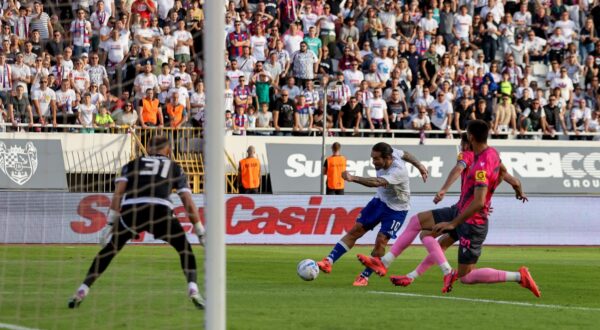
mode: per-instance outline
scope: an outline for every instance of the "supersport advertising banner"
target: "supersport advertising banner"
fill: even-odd
[[[596,148],[572,147],[534,147],[502,146],[496,147],[508,172],[521,180],[526,192],[530,194],[600,194],[600,145]],[[273,194],[314,194],[320,192],[321,160],[321,146],[305,144],[296,145],[267,143],[266,146]],[[423,184],[418,172],[412,165],[408,165],[412,191],[418,193],[435,193],[443,184],[447,176],[456,163],[458,148],[453,146],[430,145],[410,146],[395,145],[392,147],[407,151],[415,155],[429,170],[429,180]],[[370,145],[342,145],[342,153],[347,159],[347,170],[358,176],[375,176],[375,170],[370,161]],[[370,189],[357,184],[347,183],[345,189],[346,193],[368,193]],[[512,193],[510,185],[501,184],[496,192],[503,193]],[[450,192],[459,192],[459,186],[456,182]],[[331,152],[328,147],[327,154]]]
[[[357,217],[372,195],[357,196],[263,195],[227,195],[225,204],[226,212],[226,243],[231,244],[335,244],[354,224]],[[106,215],[110,202],[111,194],[93,194],[38,192],[0,192],[0,243],[98,243],[100,230],[106,225]],[[600,197],[532,197],[528,203],[522,204],[511,196],[496,196],[493,200],[494,209],[490,219],[490,227],[486,244],[507,245],[600,245]],[[412,208],[407,218],[420,211],[450,205],[457,200],[457,196],[448,196],[437,206],[432,203],[432,196],[413,196],[411,203]],[[191,242],[198,243],[179,197],[173,196],[175,206],[174,213],[186,231]],[[358,244],[373,244],[378,227],[377,227],[359,240]],[[160,243],[147,233],[141,233],[134,243]],[[202,216],[203,195],[193,195]],[[211,219],[201,219],[209,227]]]

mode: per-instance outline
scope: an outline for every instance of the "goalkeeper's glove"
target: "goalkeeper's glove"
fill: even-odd
[[[200,221],[199,221],[194,224],[194,228],[197,235],[198,236],[200,245],[204,246],[205,244],[205,231],[204,227]]]
[[[113,231],[113,227],[116,222],[119,221],[120,217],[120,213],[111,209],[109,209],[107,216],[108,220],[107,224],[102,230],[100,236],[100,245],[104,246],[105,245],[110,241]]]

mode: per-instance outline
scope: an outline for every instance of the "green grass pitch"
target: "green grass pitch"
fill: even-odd
[[[441,295],[441,272],[435,267],[407,288],[395,288],[387,278],[372,277],[368,287],[356,288],[350,285],[362,268],[355,258],[355,253],[369,253],[370,247],[358,246],[336,263],[331,274],[321,274],[314,282],[304,282],[296,274],[296,264],[303,258],[321,259],[331,247],[279,246],[232,246],[227,249],[227,329],[415,329],[466,328],[501,329],[600,329],[600,248],[485,247],[479,265],[514,271],[526,264],[542,290],[542,299],[537,299],[527,290],[514,283],[469,286],[456,283],[453,293]],[[186,286],[176,253],[169,246],[126,246],[95,285],[79,309],[67,310],[67,300],[80,283],[98,246],[24,245],[0,246],[0,323],[29,328],[48,329],[203,329],[204,312],[196,310],[186,296]],[[390,274],[405,273],[413,269],[425,254],[423,247],[411,247],[391,267]],[[202,248],[194,246],[200,269],[204,260]],[[451,263],[455,265],[456,247],[447,252]],[[407,293],[413,296],[386,293]],[[466,298],[461,300],[439,297]]]

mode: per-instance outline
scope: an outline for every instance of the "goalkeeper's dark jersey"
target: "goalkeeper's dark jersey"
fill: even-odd
[[[150,203],[166,205],[172,208],[173,206],[169,198],[174,189],[178,193],[187,191],[191,192],[188,184],[187,177],[179,164],[167,157],[160,155],[153,155],[140,157],[130,162],[123,167],[120,176],[114,182],[127,182],[127,186],[122,205],[145,203]]]

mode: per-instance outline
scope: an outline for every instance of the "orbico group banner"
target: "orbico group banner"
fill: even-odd
[[[231,244],[334,244],[355,224],[355,220],[371,197],[370,195],[355,196],[267,195],[228,195],[225,202],[226,214],[226,243]],[[0,243],[98,243],[100,230],[106,225],[106,215],[110,202],[111,195],[38,192],[0,192]],[[508,196],[496,196],[493,200],[494,210],[490,219],[490,228],[486,244],[507,245],[600,245],[600,218],[594,215],[600,214],[600,197],[546,197],[532,198],[529,203],[523,204]],[[431,196],[415,196],[412,200],[412,209],[409,213],[407,219],[417,212],[443,206],[448,206],[457,200],[456,196],[449,196],[439,205],[433,205]],[[184,209],[176,198],[172,198],[176,205],[174,212],[186,231],[191,242],[198,243]],[[373,244],[379,226],[359,240],[358,244]],[[142,232],[134,242],[145,243],[159,243],[149,234]],[[195,201],[203,214],[203,195],[194,195]],[[215,220],[201,218],[205,224]]]
[[[600,194],[600,148],[566,147],[535,147],[501,146],[496,147],[508,172],[521,180],[526,191],[531,194]],[[313,194],[320,192],[321,160],[321,147],[317,145],[266,144],[269,168],[273,192],[277,194]],[[414,179],[411,182],[411,191],[418,193],[436,193],[443,184],[448,174],[455,165],[458,149],[452,146],[406,146],[397,145],[393,147],[413,153],[429,170],[429,180],[423,183],[417,170],[409,164],[409,176]],[[375,171],[370,158],[370,145],[342,145],[342,153],[347,159],[347,170],[356,176],[375,176]],[[347,183],[345,190],[349,193],[364,193],[370,189],[354,183]],[[509,194],[512,190],[508,184],[501,184],[496,192]],[[459,186],[456,182],[452,187],[451,192],[459,192]]]

